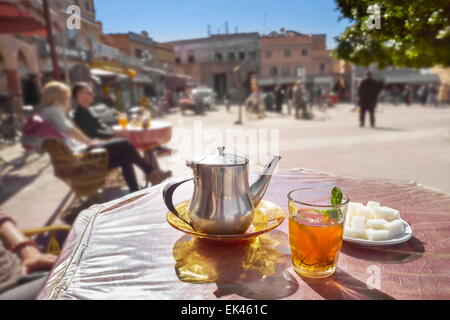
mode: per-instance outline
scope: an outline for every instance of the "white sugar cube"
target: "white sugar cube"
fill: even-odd
[[[399,210],[393,209],[395,208],[385,207],[386,208],[390,209],[390,217],[389,215],[388,220],[396,220],[400,219],[400,214]]]
[[[364,205],[362,203],[354,202],[350,202],[348,203],[347,214],[349,217],[357,215],[357,208]]]
[[[366,223],[367,228],[374,229],[382,229],[386,228],[384,226],[388,221],[384,219],[368,219]]]
[[[399,219],[399,211],[388,207],[383,206],[381,207],[377,207],[373,208],[373,211],[376,219],[380,219],[391,220]]]
[[[405,230],[403,222],[399,220],[394,220],[390,222],[389,222],[384,225],[384,227],[390,234],[390,238],[397,237],[395,236],[402,235],[405,231]]]
[[[361,216],[354,216],[352,219],[351,223],[351,227],[355,235],[363,235],[365,234],[365,230],[366,218]]]
[[[344,232],[344,236],[354,238],[366,239],[366,235],[364,231],[364,233],[358,232],[356,232],[353,228],[349,227],[345,227]]]
[[[367,207],[370,208],[379,207],[380,205],[380,203],[372,201],[368,201],[367,203]]]
[[[372,241],[377,241],[388,240],[390,237],[390,232],[387,230],[383,230],[367,229],[366,232],[367,238]]]
[[[353,237],[353,235],[354,233],[352,228],[347,226],[344,229],[344,236],[349,237]]]
[[[374,212],[371,212],[370,208],[369,208],[365,206],[361,206],[357,208],[357,216],[365,217],[366,219],[370,219],[374,218],[373,213]]]

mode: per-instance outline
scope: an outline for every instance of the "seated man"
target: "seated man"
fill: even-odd
[[[85,135],[92,139],[109,139],[114,137],[114,134],[110,128],[109,128],[97,118],[93,115],[89,108],[92,104],[94,100],[94,96],[92,91],[88,84],[80,82],[74,85],[72,89],[72,96],[76,102],[76,106],[74,116],[74,121],[77,126],[82,130]]]
[[[0,300],[35,300],[42,286],[44,285],[48,270],[50,270],[56,261],[57,256],[41,253],[34,242],[26,238],[16,226],[14,221],[6,215],[0,212]]]

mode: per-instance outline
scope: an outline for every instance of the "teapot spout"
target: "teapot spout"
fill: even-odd
[[[253,204],[255,208],[258,206],[264,195],[270,182],[273,173],[277,165],[281,158],[280,156],[274,156],[271,161],[267,163],[265,167],[258,178],[250,187],[250,192],[253,197]]]

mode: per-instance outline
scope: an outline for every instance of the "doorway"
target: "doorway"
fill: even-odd
[[[218,99],[223,100],[224,95],[226,94],[228,90],[227,85],[227,77],[225,73],[218,73],[213,75],[214,90],[216,94]]]

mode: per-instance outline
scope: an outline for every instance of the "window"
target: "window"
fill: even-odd
[[[305,68],[302,66],[298,67],[296,69],[296,75],[294,76],[300,77],[298,78],[304,79],[305,75]]]
[[[284,49],[284,57],[290,57],[291,56],[291,52],[290,49],[286,49],[285,51]]]
[[[90,11],[90,3],[91,2],[87,1],[85,3],[85,9],[86,11]]]
[[[228,58],[230,61],[234,61],[235,59],[235,53],[233,52],[229,52],[228,54]]]
[[[188,54],[188,61],[189,63],[193,63],[195,62],[195,58],[194,51],[189,51]]]
[[[320,71],[321,74],[325,73],[326,68],[326,64],[325,63],[321,63],[319,67]]]
[[[272,52],[270,50],[266,50],[268,51],[265,51],[265,57],[268,58],[272,58]]]
[[[308,54],[308,49],[302,49],[301,52],[302,56],[307,56]]]
[[[282,75],[285,76],[289,76],[290,72],[290,68],[288,66],[284,66],[282,69]]]
[[[245,52],[239,52],[239,60],[245,60]]]
[[[269,70],[269,75],[272,76],[276,76],[277,74],[277,67],[270,67]]]
[[[215,60],[220,62],[224,60],[223,59],[222,53],[218,52],[216,52],[215,55]]]
[[[142,49],[138,48],[136,48],[135,51],[135,57],[140,58],[140,59],[143,58],[143,53]]]
[[[176,57],[175,59],[175,63],[177,64],[181,64],[181,58],[180,57]]]
[[[256,53],[254,52],[249,52],[249,55],[252,60],[256,60]]]

